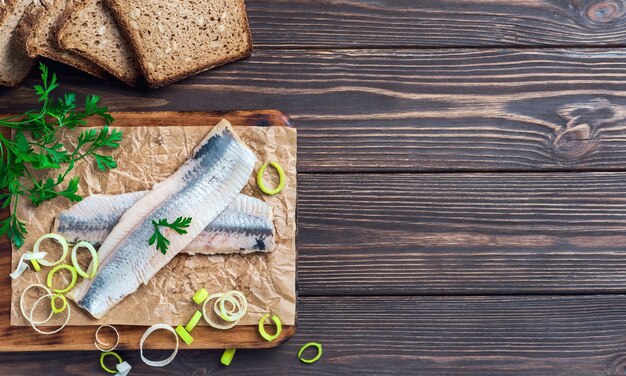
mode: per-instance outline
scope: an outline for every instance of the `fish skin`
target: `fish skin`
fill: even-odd
[[[199,254],[221,254],[263,252],[272,252],[275,248],[273,216],[271,207],[261,200],[241,194],[239,194],[222,213],[201,232],[182,252],[192,255]],[[140,191],[115,195],[94,194],[89,196],[58,215],[55,219],[52,232],[61,234],[71,243],[86,241],[97,247],[101,244],[120,219],[124,212],[149,191]],[[100,255],[100,262],[104,261],[104,255]]]
[[[137,290],[141,284],[145,284],[166,265],[230,204],[247,183],[256,162],[256,155],[241,142],[228,121],[222,120],[197,146],[189,159],[172,175],[158,184],[126,211],[100,248],[99,253],[103,252],[105,260],[101,264],[94,279],[85,279],[67,295],[97,319],[101,318],[120,301]],[[193,217],[186,234],[179,235],[169,228],[162,228],[162,233],[171,241],[167,253],[163,254],[147,243],[155,229],[151,222],[164,218],[172,220],[178,217]]]

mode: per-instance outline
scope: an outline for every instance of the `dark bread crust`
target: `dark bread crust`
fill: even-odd
[[[96,59],[89,53],[80,49],[75,48],[70,44],[65,41],[66,34],[68,33],[67,29],[70,25],[69,22],[73,14],[84,10],[87,6],[89,4],[87,0],[84,0],[79,3],[75,4],[71,11],[59,18],[56,27],[56,39],[60,48],[71,51],[76,54],[93,62],[105,70],[110,74],[128,85],[133,87],[137,86],[141,79],[139,74],[133,79],[129,79],[123,75],[118,74],[117,70],[111,65],[107,63],[106,59]]]
[[[35,1],[27,9],[18,26],[16,35],[19,44],[24,46],[27,52],[30,57],[43,56],[66,64],[99,78],[108,78],[107,72],[88,60],[69,51],[65,51],[67,55],[66,57],[61,53],[57,53],[53,50],[61,50],[60,46],[55,42],[55,36],[48,40],[50,47],[42,50],[31,44],[31,40],[33,33],[46,16],[46,6],[55,6]],[[50,32],[55,35],[58,22],[69,16],[74,1],[68,0],[65,8],[53,23]]]
[[[253,50],[253,46],[249,23],[245,7],[245,2],[241,1],[241,10],[245,21],[243,25],[247,36],[248,48],[244,51],[236,56],[223,58],[212,64],[200,67],[160,80],[153,80],[150,76],[150,72],[147,68],[139,42],[129,23],[119,2],[121,0],[104,0],[106,5],[111,9],[116,18],[118,24],[130,43],[136,59],[139,64],[145,79],[149,87],[155,89],[186,78],[207,70],[250,56]]]
[[[0,24],[7,22],[7,18],[16,11],[17,5],[18,0],[6,0],[4,1],[0,0],[5,6],[2,8],[0,8]],[[25,81],[28,75],[25,74],[16,80],[7,80],[0,76],[0,85],[8,87],[16,87]],[[14,47],[21,50],[25,57],[29,57],[26,51],[20,43],[16,38],[17,26],[13,33],[14,43]],[[35,60],[30,60],[28,70],[29,72],[34,64]]]
[[[32,51],[29,45],[28,40],[37,23],[38,18],[42,16],[42,9],[38,10],[36,3],[32,2],[25,11],[19,22],[14,35],[18,46],[23,46],[24,51],[26,51],[27,55],[32,58],[36,58],[38,54],[33,49]]]

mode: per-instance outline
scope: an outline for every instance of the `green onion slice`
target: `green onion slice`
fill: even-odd
[[[65,293],[69,291],[76,285],[77,279],[77,272],[75,268],[70,265],[62,264],[63,265],[58,265],[51,269],[47,277],[47,286],[52,289],[52,282],[54,274],[58,271],[62,269],[66,269],[70,271],[72,276],[72,279],[70,283],[66,288],[62,289],[53,289],[54,292],[61,294]]]
[[[278,338],[282,330],[282,324],[280,319],[278,316],[268,313],[261,318],[258,325],[258,329],[261,336],[266,340],[270,342]],[[265,330],[265,319],[271,318],[276,327],[276,333],[273,335],[268,334]]]
[[[198,311],[196,311],[185,327],[185,330],[190,333],[196,326],[202,317],[202,312]]]
[[[221,358],[221,364],[226,365],[224,366],[229,366],[232,361],[233,358],[236,351],[237,350],[233,348],[231,349],[226,349],[223,354]]]
[[[67,305],[67,300],[64,295],[60,294],[54,294],[51,299],[51,308],[53,313],[56,314],[63,312],[66,309]],[[61,300],[63,304],[61,308],[58,308],[55,303],[57,299],[61,299]]]
[[[266,161],[260,168],[257,174],[257,183],[259,187],[262,192],[268,195],[275,195],[279,193],[284,188],[285,184],[285,175],[284,171],[280,165],[276,162],[269,162],[269,166],[270,165],[275,168],[278,173],[279,177],[279,183],[276,188],[272,189],[267,188],[263,180],[263,175],[268,165]]]
[[[182,325],[178,325],[175,330],[181,338],[187,345],[191,345],[192,341],[193,343],[193,338]]]
[[[67,256],[69,248],[66,239],[62,236],[58,234],[54,233],[49,233],[41,236],[35,243],[33,249],[33,253],[40,253],[40,246],[43,240],[48,239],[52,239],[57,241],[61,245],[63,250],[61,257],[57,261],[53,262],[48,261],[44,259],[40,259],[39,262],[41,265],[48,266],[54,266],[61,263]]]
[[[71,252],[71,258],[72,264],[76,271],[81,277],[86,278],[92,279],[95,277],[98,266],[98,256],[96,251],[92,244],[85,241],[81,241],[74,246]],[[79,264],[77,260],[77,250],[82,247],[86,248],[90,253],[92,257],[92,262],[88,268],[91,272],[89,274],[82,269]]]
[[[205,301],[209,294],[205,288],[202,288],[196,292],[193,297],[193,299],[197,304],[201,304]]]
[[[120,364],[123,362],[122,358],[116,352],[108,351],[109,352],[104,352],[101,354],[100,361],[101,368],[105,371],[112,374],[117,374],[117,370],[114,370],[116,371],[110,369],[104,364],[104,360],[106,356],[113,356],[117,359]]]
[[[309,342],[302,346],[298,353],[298,359],[304,363],[310,364],[315,362],[321,358],[322,354],[322,346],[320,343],[314,342]],[[305,350],[309,348],[310,347],[314,347],[317,349],[317,353],[315,357],[309,359],[303,358],[302,354],[303,354]]]

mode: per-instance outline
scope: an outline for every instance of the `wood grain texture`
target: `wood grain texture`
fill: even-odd
[[[227,368],[219,366],[220,351],[182,351],[171,365],[161,369],[147,367],[141,361],[137,351],[119,351],[133,367],[132,375],[383,375],[465,375],[500,376],[504,375],[557,376],[623,375],[625,370],[626,324],[623,313],[626,309],[626,295],[606,296],[494,297],[347,297],[342,299],[316,298],[301,298],[298,334],[282,346],[266,350],[242,350],[237,352],[231,365]],[[98,369],[98,352],[0,354],[0,373],[4,375],[37,375],[45,367],[47,375],[89,375],[104,374]],[[317,341],[323,344],[323,358],[313,365],[304,365],[297,360],[296,354],[301,345],[310,341]],[[159,356],[151,352],[147,356]]]
[[[396,47],[486,46],[599,45],[624,45],[626,41],[626,3],[622,0],[495,0],[483,1],[445,0],[436,1],[418,0],[247,0],[246,4],[256,47],[310,47],[373,46]]]
[[[299,292],[304,295],[374,295],[485,294],[623,292],[626,288],[626,188],[626,173],[408,174],[304,174],[299,177],[298,208]]]
[[[249,59],[226,66],[156,91],[134,91],[102,81],[86,83],[84,76],[73,71],[60,69],[63,88],[83,94],[95,91],[113,110],[207,110],[277,108],[290,114],[299,130],[299,172],[349,171],[356,172],[391,171],[458,171],[623,170],[626,157],[626,50],[465,50],[259,51]],[[13,113],[35,105],[31,90],[24,86],[14,90],[0,90],[0,111]],[[36,83],[32,75],[27,85]]]
[[[80,350],[93,349],[95,326],[68,326],[57,334],[45,336],[37,333],[29,327],[10,326],[12,282],[9,276],[11,269],[11,246],[6,236],[1,236],[0,241],[0,299],[0,339],[0,351],[25,351]],[[238,125],[245,126],[292,126],[289,117],[279,111],[273,110],[262,110],[258,111],[200,112],[187,112],[111,113],[116,119],[116,127],[149,125],[155,126],[184,126],[208,124],[215,124],[224,118]],[[257,327],[253,325],[235,327],[227,331],[218,330],[205,326],[197,326],[193,332],[194,341],[188,346],[181,341],[181,348],[196,349],[222,348],[236,346],[243,348],[266,348],[278,345],[295,334],[296,325],[286,325],[277,341],[268,343],[258,333]],[[121,333],[120,348],[137,349],[141,337],[148,327],[134,326],[117,326]],[[151,346],[157,349],[171,349],[175,344],[172,334],[164,331],[158,331],[150,338]],[[90,118],[87,124],[96,126],[104,123],[100,119]],[[0,218],[6,218],[10,211],[6,208],[0,211]],[[10,134],[8,128],[0,128],[5,137]],[[77,309],[76,305],[72,304],[73,309]],[[0,118],[6,118],[4,114]]]

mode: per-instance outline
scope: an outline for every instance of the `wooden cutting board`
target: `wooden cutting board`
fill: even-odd
[[[51,335],[41,335],[29,327],[10,326],[11,282],[9,275],[11,267],[11,246],[6,237],[1,237],[0,245],[0,351],[32,351],[95,350],[94,341],[95,326],[68,326],[58,333]],[[112,113],[115,119],[115,127],[146,125],[147,121],[155,126],[195,126],[216,123],[223,118],[238,126],[292,126],[291,119],[282,112],[274,110],[254,111],[200,112],[120,112]],[[280,337],[276,341],[268,342],[259,337],[256,326],[238,326],[230,330],[223,331],[203,326],[196,327],[193,332],[194,342],[189,346],[180,341],[181,349],[266,348],[277,346],[295,334],[296,325],[284,326]],[[117,349],[138,349],[140,338],[148,327],[138,326],[116,326],[120,333],[120,343]],[[148,349],[170,349],[174,347],[175,340],[172,334],[164,331],[156,331],[145,344]],[[0,218],[8,217],[8,208],[0,211]],[[109,339],[103,329],[101,337],[104,341]],[[2,128],[2,134],[9,137],[9,130]],[[100,125],[96,119],[88,125]]]

